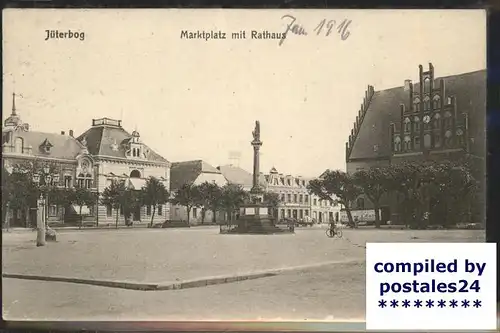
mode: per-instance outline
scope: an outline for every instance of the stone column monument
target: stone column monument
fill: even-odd
[[[247,234],[272,234],[290,232],[290,229],[281,229],[275,226],[273,218],[268,213],[268,208],[263,201],[264,195],[264,191],[260,184],[260,148],[263,144],[260,138],[260,122],[256,121],[251,144],[254,150],[253,169],[253,176],[252,187],[250,191],[250,202],[241,206],[240,209],[240,216],[237,227],[228,233]]]
[[[263,190],[260,185],[260,148],[263,143],[260,139],[260,122],[256,120],[255,124],[255,128],[253,132],[252,131],[253,136],[253,140],[251,144],[254,150],[253,163],[253,181],[251,191],[250,191],[253,204],[254,203],[263,203]]]

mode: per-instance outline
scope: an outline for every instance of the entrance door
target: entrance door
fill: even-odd
[[[136,221],[140,221],[141,217],[140,207],[138,207],[134,210],[133,215],[133,220]]]
[[[296,219],[297,219],[297,211],[295,208],[292,213],[293,214],[293,218]]]
[[[388,206],[384,206],[380,208],[380,218],[381,222],[385,223],[386,222],[389,220],[390,220],[390,208]]]
[[[323,221],[323,213],[321,212],[320,211],[318,215],[319,217],[319,223],[322,223]]]

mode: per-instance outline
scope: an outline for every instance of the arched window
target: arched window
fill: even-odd
[[[131,171],[130,176],[130,178],[141,178],[141,174],[140,171],[136,170],[132,170],[134,171]]]
[[[414,130],[415,132],[419,132],[420,130],[420,121],[419,117],[415,116],[414,119]]]
[[[406,132],[410,132],[411,128],[411,120],[409,118],[405,118],[404,121],[404,131]]]
[[[430,108],[430,100],[429,96],[426,96],[424,99],[424,110],[429,110]]]
[[[438,148],[441,147],[442,143],[441,142],[441,134],[439,133],[435,133],[434,136],[434,147]]]
[[[364,209],[365,207],[365,205],[364,198],[358,198],[356,202],[357,208],[360,209]]]
[[[407,135],[404,139],[403,149],[406,151],[408,151],[412,148],[410,146],[411,144],[411,138],[408,136]]]
[[[430,91],[430,85],[431,83],[430,78],[425,78],[424,81],[424,91],[425,93],[429,93]]]
[[[464,133],[462,129],[457,129],[456,133],[459,146],[463,147],[465,143]]]
[[[429,134],[425,134],[424,137],[424,147],[426,148],[430,148],[431,146],[431,135]]]
[[[448,130],[448,131],[445,132],[445,146],[447,147],[451,147],[453,143],[453,137],[452,132]]]
[[[445,128],[450,128],[452,125],[452,116],[450,112],[446,112],[444,115],[444,124]]]
[[[18,153],[22,153],[23,151],[23,139],[18,137],[18,138],[15,139],[15,152]]]
[[[439,95],[435,95],[433,98],[433,109],[439,109],[440,107],[440,100],[441,100]]]
[[[394,150],[397,152],[401,151],[401,140],[399,136],[396,136],[394,139]]]
[[[435,129],[439,129],[441,126],[441,117],[439,113],[436,113],[434,116],[434,127]]]
[[[417,134],[414,138],[414,148],[415,150],[419,150],[420,148],[420,136],[418,135]]]
[[[414,110],[416,111],[420,111],[420,100],[419,98],[415,98],[413,103],[414,105]]]
[[[92,184],[92,175],[89,173],[80,173],[77,178],[77,183],[78,187],[85,188],[91,188]]]

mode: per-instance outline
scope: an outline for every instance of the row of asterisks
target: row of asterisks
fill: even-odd
[[[444,300],[435,301],[433,300],[429,300],[425,301],[425,303],[421,300],[414,300],[413,303],[413,307],[418,308],[425,307],[430,308],[437,307],[442,308],[447,307],[447,302]],[[387,301],[385,300],[379,300],[378,306],[382,308],[389,307],[396,308],[401,306],[402,307],[407,308],[412,306],[410,300],[403,300],[399,306],[400,301],[396,300]],[[456,308],[460,306],[464,308],[472,307],[477,308],[481,307],[481,300],[476,299],[472,303],[468,300],[462,300],[460,305],[458,300],[450,300],[448,306],[452,308]]]

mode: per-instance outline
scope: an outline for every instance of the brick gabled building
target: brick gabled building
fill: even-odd
[[[484,161],[486,141],[485,123],[486,111],[486,70],[472,72],[436,78],[433,65],[429,64],[426,70],[420,64],[419,69],[419,80],[414,83],[410,80],[404,80],[404,86],[378,91],[372,86],[368,86],[359,112],[346,145],[346,156],[347,172],[351,174],[368,167],[389,165],[403,161],[417,160],[453,160],[469,157]],[[381,220],[398,221],[394,202],[390,195],[383,199],[383,206],[381,210]],[[354,205],[354,210],[373,209],[368,199],[360,197]],[[478,177],[483,178],[484,172]]]

